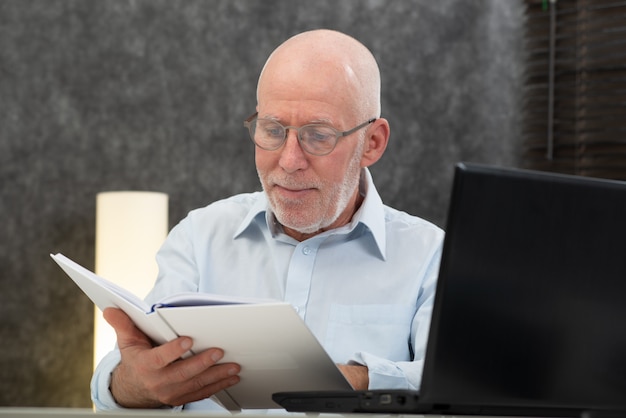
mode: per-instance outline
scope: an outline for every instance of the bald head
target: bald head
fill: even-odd
[[[375,163],[383,154],[389,138],[389,126],[387,121],[380,117],[380,78],[377,63],[366,47],[348,35],[328,30],[315,30],[292,37],[277,48],[267,61],[260,76],[257,91],[257,124],[261,121],[260,137],[269,137],[284,134],[278,148],[255,147],[255,161],[258,173],[272,211],[288,235],[300,241],[326,230],[339,227],[348,223],[362,202],[359,186],[363,168]],[[311,152],[309,145],[316,141],[333,147],[329,153],[321,155]],[[319,125],[325,125],[339,132],[337,137],[324,133]],[[306,138],[302,133],[302,126],[308,126]],[[278,128],[276,122],[286,129]]]
[[[357,119],[376,117],[380,116],[380,73],[375,59],[369,50],[357,40],[340,32],[329,30],[313,30],[296,35],[281,44],[269,57],[261,73],[257,89],[257,100],[260,106],[266,93],[289,88],[308,92],[314,89],[320,94],[342,94],[346,108],[351,109]]]

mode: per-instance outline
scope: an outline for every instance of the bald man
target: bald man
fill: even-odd
[[[173,229],[157,255],[159,274],[154,288],[146,299],[150,304],[173,293],[190,291],[277,299],[291,303],[355,389],[400,388],[419,388],[444,232],[427,221],[383,205],[368,168],[381,158],[389,141],[389,122],[381,117],[379,68],[371,52],[354,38],[332,30],[315,30],[296,35],[279,46],[269,57],[258,80],[256,110],[244,123],[255,146],[255,162],[263,192],[240,194],[193,211]],[[92,397],[97,409],[180,407],[187,409],[218,410],[222,408],[211,396],[239,382],[240,365],[220,362],[224,353],[218,346],[183,360],[178,359],[194,345],[190,338],[182,337],[155,348],[121,310],[107,309],[104,316],[116,330],[119,347],[103,359],[92,378]]]

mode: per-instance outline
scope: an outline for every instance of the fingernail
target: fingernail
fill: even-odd
[[[233,367],[228,370],[228,374],[232,376],[238,374],[238,369]]]
[[[211,359],[215,362],[219,361],[222,357],[222,356],[221,352],[218,351],[214,351],[211,355]]]
[[[192,340],[186,338],[182,340],[181,339],[180,345],[182,349],[189,350],[192,346]]]

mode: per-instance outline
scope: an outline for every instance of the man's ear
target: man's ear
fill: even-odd
[[[390,130],[389,124],[387,120],[383,118],[378,118],[372,124],[367,131],[367,135],[363,154],[361,161],[361,167],[369,167],[378,161],[383,155],[389,140]]]

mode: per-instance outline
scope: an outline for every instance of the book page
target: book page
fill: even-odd
[[[112,293],[125,300],[131,305],[146,313],[150,311],[150,307],[140,298],[114,283],[99,276],[63,255],[59,253],[51,256],[54,260],[87,295],[102,310],[110,306],[110,299],[106,293]],[[92,289],[89,293],[84,289],[85,285]],[[106,292],[95,292],[99,288],[106,290]],[[94,285],[89,285],[90,281]]]
[[[121,309],[128,315],[136,326],[157,344],[162,344],[178,337],[158,315],[150,312],[150,307],[143,301],[131,293],[109,281],[100,277],[61,254],[50,255],[83,292],[103,311],[110,306]]]
[[[184,292],[164,298],[160,303],[153,305],[152,310],[161,307],[174,307],[197,306],[229,305],[236,304],[249,304],[272,303],[280,302],[273,299],[254,298],[223,295],[207,293],[191,292]]]

